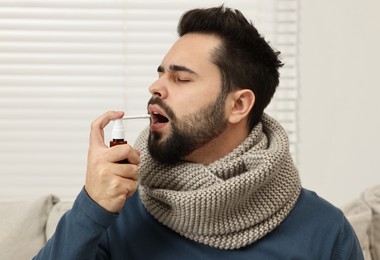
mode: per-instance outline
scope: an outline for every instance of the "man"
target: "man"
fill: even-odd
[[[148,104],[148,110],[151,116],[150,128],[143,131],[136,143],[136,149],[128,145],[120,145],[109,148],[104,144],[103,129],[110,121],[123,117],[123,112],[107,112],[92,123],[85,186],[76,200],[72,209],[62,217],[55,234],[34,259],[363,259],[359,243],[351,226],[340,211],[313,193],[301,187],[299,176],[290,156],[286,133],[278,123],[262,112],[270,101],[279,82],[278,68],[282,66],[278,56],[239,11],[218,6],[217,8],[191,10],[183,15],[178,27],[180,37],[165,56],[158,68],[158,78],[149,89],[152,96]],[[129,164],[117,164],[126,158]]]

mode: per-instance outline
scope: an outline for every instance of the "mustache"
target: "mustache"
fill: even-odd
[[[148,102],[147,107],[154,104],[159,106],[165,113],[170,119],[175,119],[175,114],[173,110],[161,99],[156,97],[151,97],[149,101]]]

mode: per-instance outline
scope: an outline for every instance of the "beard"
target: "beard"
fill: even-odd
[[[221,93],[214,102],[202,108],[198,111],[187,115],[180,119],[177,118],[171,108],[166,105],[161,99],[155,98],[151,98],[148,104],[156,104],[160,106],[170,118],[171,130],[166,140],[162,140],[162,134],[158,132],[154,132],[150,131],[148,143],[148,149],[152,157],[157,161],[168,164],[175,164],[190,153],[206,144],[219,135],[227,128],[227,121],[225,117],[225,105],[226,95]]]

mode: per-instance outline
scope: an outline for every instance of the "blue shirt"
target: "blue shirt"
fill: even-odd
[[[105,210],[92,201],[83,188],[74,204],[73,208],[62,217],[53,236],[34,259],[141,259],[145,260],[150,259],[235,259],[262,259],[266,260],[275,259],[352,259],[359,260],[364,259],[356,236],[351,226],[341,211],[318,196],[313,192],[303,189],[294,208],[283,222],[275,229],[261,239],[243,248],[232,250],[217,249],[188,239],[161,224],[149,214],[141,202],[138,193],[126,201],[125,205],[119,214],[113,214]]]

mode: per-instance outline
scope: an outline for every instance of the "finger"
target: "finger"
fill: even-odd
[[[128,197],[130,197],[136,190],[138,186],[138,182],[136,180],[128,179],[123,179],[121,182],[120,188],[119,190],[120,194],[124,194],[123,193]]]
[[[128,193],[127,191],[126,198],[127,198],[131,197],[136,191],[138,187],[138,182],[136,181],[132,181],[128,183],[128,188],[127,186]]]
[[[104,127],[112,120],[123,118],[124,112],[118,111],[108,111],[99,117],[94,121],[93,121],[91,125],[90,140],[90,144],[93,145],[100,145],[104,146]]]
[[[125,179],[129,179],[137,181],[138,179],[138,167],[137,165],[129,164],[114,164],[112,167],[112,172],[113,174],[123,178]]]
[[[138,182],[134,180],[130,179],[126,179],[121,177],[116,177],[118,178],[114,178],[110,184],[110,188],[109,198],[105,200],[101,200],[99,201],[99,205],[100,205],[109,211],[115,213],[119,212],[121,208],[124,204],[126,199],[133,195],[136,191],[138,186]]]
[[[106,152],[106,160],[110,162],[119,162],[119,161],[127,159],[129,163],[134,164],[139,164],[140,162],[140,152],[132,147],[128,144],[121,144],[123,145],[119,145],[108,148]]]

